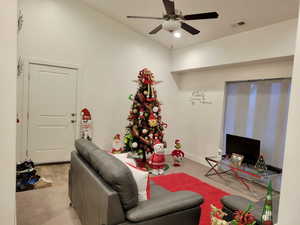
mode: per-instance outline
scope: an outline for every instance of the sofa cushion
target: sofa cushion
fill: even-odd
[[[127,166],[119,160],[113,156],[104,151],[100,150],[98,151],[94,151],[90,152],[90,161],[91,165],[95,170],[119,195],[122,204],[125,210],[128,210],[134,207],[138,204],[138,192],[137,185],[135,181],[131,172]]]
[[[90,153],[96,150],[99,150],[98,146],[93,143],[90,141],[86,139],[79,139],[75,141],[75,147],[76,149],[79,153],[81,157],[85,159],[89,164],[90,162]]]
[[[141,222],[146,220],[150,220],[154,218],[163,216],[169,214],[200,206],[204,201],[202,196],[196,193],[191,192],[187,191],[180,191],[176,192],[169,192],[159,198],[153,199],[146,201],[140,202],[138,206],[128,211],[126,214],[127,219],[131,222],[136,223]],[[184,225],[184,221],[181,221]]]
[[[166,194],[167,194],[171,191],[169,191],[161,186],[156,184],[152,181],[150,181],[150,193],[151,199],[158,199]]]

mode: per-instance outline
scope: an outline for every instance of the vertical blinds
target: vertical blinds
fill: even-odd
[[[226,90],[226,103],[224,121],[224,129],[223,144],[224,150],[226,145],[226,134],[230,134],[261,140],[261,153],[265,158],[267,164],[282,168],[283,162],[286,131],[290,89],[291,79],[279,79],[277,80],[252,81],[227,83]]]

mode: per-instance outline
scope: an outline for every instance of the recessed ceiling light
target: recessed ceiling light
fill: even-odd
[[[173,32],[174,37],[177,38],[181,38],[181,33],[178,31],[174,31],[176,32]]]

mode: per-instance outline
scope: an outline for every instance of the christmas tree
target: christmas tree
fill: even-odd
[[[267,194],[263,209],[261,219],[261,224],[264,225],[273,225],[272,210],[272,192],[273,194],[272,184],[270,180],[268,187]]]
[[[157,93],[153,86],[161,82],[155,81],[153,74],[148,69],[144,69],[139,72],[137,83],[138,83],[138,88],[137,92],[135,96],[132,95],[128,98],[133,101],[131,109],[128,116],[129,124],[127,127],[127,131],[124,138],[124,151],[128,152],[132,152],[136,157],[141,159],[145,162],[147,158],[147,154],[153,153],[153,144],[155,140],[158,140],[166,146],[166,142],[164,142],[164,134],[163,132],[167,125],[161,121],[161,105],[157,98]]]

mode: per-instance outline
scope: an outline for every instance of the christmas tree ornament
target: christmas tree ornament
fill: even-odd
[[[130,94],[128,98],[129,100],[133,101],[134,99],[134,95],[132,94]]]
[[[148,130],[147,129],[143,129],[142,132],[143,134],[147,134],[148,132]]]
[[[153,106],[153,112],[155,113],[159,111],[159,109],[156,105],[154,108]]]
[[[120,134],[116,134],[113,139],[112,148],[112,153],[114,154],[118,154],[123,152],[123,150],[121,140],[121,136]]]
[[[135,110],[134,108],[132,112],[135,114],[139,111],[135,108]]]
[[[145,96],[141,93],[138,93],[137,96],[140,102],[140,103],[144,103],[146,99],[145,100]]]
[[[149,123],[150,127],[155,127],[159,124],[157,124],[157,120],[152,112],[149,117]]]
[[[165,161],[165,152],[164,145],[158,140],[156,140],[153,146],[154,150],[154,152],[149,159],[149,164],[152,170],[150,171],[155,175],[160,175],[164,173]]]
[[[260,155],[260,156],[256,163],[255,167],[259,173],[262,173],[267,172],[267,168],[263,155]]]
[[[146,97],[148,95],[148,91],[144,91],[143,93]]]
[[[90,111],[86,108],[85,108],[81,110],[81,114],[80,131],[80,137],[84,139],[92,140],[93,132],[92,119]],[[72,122],[74,121],[76,120],[72,120]],[[75,117],[75,114],[74,115]]]
[[[132,144],[132,148],[137,148],[138,147],[138,143],[137,142],[133,142]]]
[[[173,166],[178,167],[180,167],[184,158],[185,154],[184,153],[181,149],[181,144],[179,139],[176,139],[175,142],[175,148],[172,152],[171,154],[173,159]]]
[[[272,207],[272,201],[273,197],[272,196],[273,192],[272,183],[270,180],[268,187],[267,194],[264,205],[261,218],[261,224],[264,225],[273,225]]]

